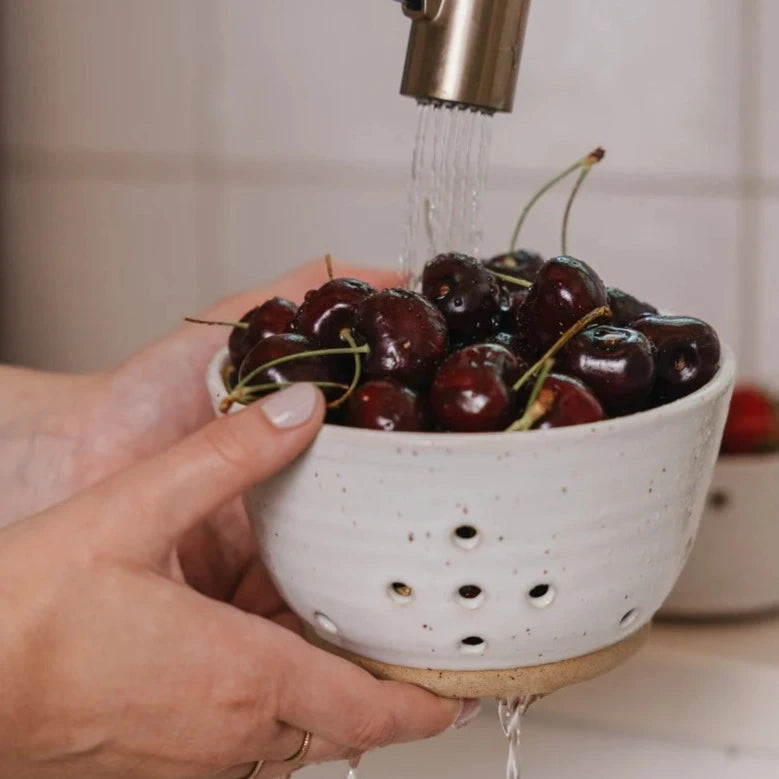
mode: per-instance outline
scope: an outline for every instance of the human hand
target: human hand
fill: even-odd
[[[113,473],[164,449],[199,428],[213,416],[204,381],[206,367],[213,354],[228,339],[226,329],[187,324],[111,370],[90,376],[65,376],[0,367],[0,494],[4,495],[0,511],[0,527],[48,507]],[[226,599],[250,611],[262,608],[271,586],[260,563],[241,503],[233,500],[181,539],[180,554],[187,580],[200,591],[217,598]],[[299,302],[306,291],[322,284],[327,277],[323,259],[304,265],[270,285],[223,300],[201,315],[210,319],[237,319],[253,306],[276,294]],[[336,262],[337,275],[360,277],[378,288],[399,283],[398,274]]]
[[[46,508],[114,472],[160,451],[204,424],[213,416],[204,380],[205,369],[214,352],[227,341],[227,330],[183,324],[176,331],[138,352],[125,362],[109,370],[86,376],[48,373],[0,366],[0,494],[5,495],[0,508],[0,527]],[[237,319],[253,306],[276,294],[299,302],[307,290],[321,285],[327,278],[323,259],[301,266],[274,283],[225,299],[200,315],[210,319]],[[338,275],[360,277],[378,288],[399,283],[397,273],[337,263]]]
[[[184,582],[176,551],[180,539],[234,496],[282,468],[308,445],[321,425],[325,410],[322,395],[310,385],[300,385],[274,394],[233,415],[213,421],[154,456],[118,472],[60,504],[0,532],[0,775],[24,779],[121,777],[151,779],[246,775],[255,759],[266,759],[260,777],[282,776],[298,765],[280,762],[297,751],[307,730],[314,734],[306,762],[341,758],[387,744],[431,736],[450,725],[461,710],[459,702],[443,700],[415,687],[376,680],[353,665],[314,648],[283,626],[288,616],[265,619],[201,595]],[[273,603],[264,612],[274,617]]]

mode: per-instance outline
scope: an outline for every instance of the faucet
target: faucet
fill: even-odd
[[[487,113],[512,111],[520,58],[530,4],[530,0],[399,0],[412,23],[400,93],[420,101],[465,107]]]

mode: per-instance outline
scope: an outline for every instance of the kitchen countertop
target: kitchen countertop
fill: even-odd
[[[645,648],[623,666],[598,679],[560,691],[534,705],[523,722],[523,775],[530,779],[650,779],[683,776],[687,779],[776,779],[779,775],[779,615],[759,620],[714,624],[657,623]],[[489,702],[481,716],[463,731],[447,733],[435,740],[386,749],[366,756],[360,770],[360,779],[416,778],[430,779],[503,779],[505,768],[505,740],[498,725],[493,703]],[[344,779],[346,770],[343,763],[309,768],[301,775],[308,779]]]

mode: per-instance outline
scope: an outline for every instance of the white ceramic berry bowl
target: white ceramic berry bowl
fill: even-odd
[[[776,560],[779,547],[779,454],[722,455],[716,465],[708,499],[695,545],[674,589],[662,609],[661,615],[678,618],[723,618],[765,613],[779,608],[779,567]]]
[[[721,369],[707,385],[686,398],[657,409],[589,425],[507,434],[392,433],[326,425],[305,454],[278,476],[247,491],[244,501],[264,559],[284,598],[324,642],[382,675],[416,681],[445,694],[503,694],[512,683],[523,692],[543,692],[606,670],[636,648],[640,634],[670,592],[692,546],[717,455],[734,379],[733,353],[724,346]],[[223,349],[209,367],[208,382],[215,408],[226,393],[220,374],[228,357]],[[536,669],[526,679],[521,669]]]

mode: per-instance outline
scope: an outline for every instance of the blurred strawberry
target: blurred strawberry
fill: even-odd
[[[730,454],[762,452],[774,448],[779,441],[779,421],[773,398],[755,386],[741,385],[734,390],[722,443],[721,452]]]

